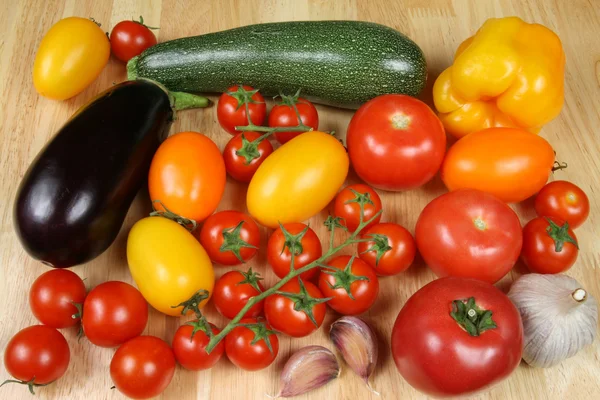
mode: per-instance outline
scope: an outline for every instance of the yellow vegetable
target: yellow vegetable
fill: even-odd
[[[323,210],[334,197],[345,180],[348,172],[349,160],[346,150],[336,138],[326,133],[314,131],[301,134],[280,147],[261,164],[250,182],[247,194],[247,205],[249,213],[262,225],[273,228],[277,227],[279,223],[301,222]]]
[[[202,289],[209,292],[209,298],[212,293],[214,282],[214,273],[212,264],[205,250],[191,233],[177,223],[164,217],[155,216],[142,219],[133,226],[129,234],[127,244],[127,258],[131,274],[140,291],[148,303],[162,313],[173,316],[181,315],[182,307],[171,308],[189,299],[196,293]],[[201,308],[208,300],[208,298],[200,303]]]

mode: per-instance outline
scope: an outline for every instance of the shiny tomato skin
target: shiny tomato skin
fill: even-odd
[[[480,279],[493,284],[501,279],[516,263],[522,247],[522,232],[520,222],[517,215],[508,205],[492,195],[472,189],[463,189],[441,195],[430,202],[421,213],[417,221],[415,232],[417,246],[426,263],[438,277],[456,276]]]
[[[192,335],[193,327],[186,324],[180,326],[175,333],[172,343],[172,348],[176,361],[184,368],[188,370],[197,371],[208,369],[213,367],[221,358],[224,352],[225,341],[223,340],[208,354],[205,349],[209,342],[210,338],[200,329]],[[214,335],[220,334],[220,330],[210,323]]]
[[[536,196],[535,203],[536,214],[541,217],[553,217],[568,222],[570,227],[574,229],[582,225],[588,217],[590,208],[588,197],[583,190],[573,183],[566,181],[554,181],[545,185]]]
[[[86,296],[86,288],[81,278],[70,270],[62,269],[54,269],[46,272],[39,276],[34,282],[31,287],[29,295],[29,304],[34,315],[39,321],[45,325],[58,329],[74,326],[80,322],[80,317],[73,318],[73,315],[78,315],[78,310],[74,303],[83,304]]]
[[[389,276],[398,274],[408,269],[413,263],[416,253],[416,244],[415,240],[409,231],[405,228],[398,224],[392,223],[377,223],[363,232],[362,239],[371,238],[371,234],[384,235],[388,238],[388,245],[392,248],[384,252],[377,263],[377,251],[368,251],[375,245],[375,241],[363,242],[358,244],[358,253],[360,258],[372,267],[378,276]]]
[[[269,238],[267,246],[267,260],[273,271],[279,278],[283,278],[289,273],[291,264],[291,253],[289,249],[285,244],[285,237],[281,228],[277,228]],[[319,239],[315,232],[309,227],[306,233],[301,240],[302,252],[294,257],[294,269],[299,269],[309,264],[322,256],[322,247]],[[291,234],[296,235],[306,229],[307,225],[302,223],[289,223],[282,226]],[[318,273],[318,269],[314,268],[301,274],[300,277],[305,281],[313,279]]]
[[[393,191],[407,190],[421,186],[433,178],[442,164],[446,148],[446,135],[441,122],[432,110],[424,103],[412,97],[398,94],[389,94],[377,97],[362,105],[352,118],[347,133],[347,146],[352,166],[362,180],[371,186],[379,189]]]
[[[391,347],[394,360],[400,373],[411,386],[430,396],[443,397],[466,395],[486,388],[508,377],[520,363],[523,343],[523,328],[519,312],[506,295],[490,284],[479,280],[455,277],[439,278],[426,285],[409,298],[399,313],[392,331]],[[476,303],[482,309],[492,311],[492,318],[498,327],[482,332],[477,336],[470,336],[450,315],[453,300],[465,300],[473,296]]]
[[[118,23],[113,27],[110,36],[111,51],[118,59],[126,63],[132,58],[140,54],[148,48],[157,44],[157,39],[153,32],[146,26],[139,22],[127,20]]]
[[[148,318],[148,305],[139,291],[128,283],[117,281],[108,281],[97,286],[89,292],[83,306],[82,326],[86,337],[94,344],[101,347],[116,347],[141,334],[146,326]]]
[[[226,93],[223,93],[218,100],[217,109],[217,116],[219,123],[224,130],[233,135],[240,133],[234,129],[237,126],[248,126],[248,119],[246,113],[246,109],[244,105],[240,106],[236,98],[228,94],[230,92],[234,93],[239,91],[239,85],[228,88]],[[254,125],[262,125],[266,116],[266,104],[263,96],[257,91],[251,98],[253,102],[248,104],[250,119]],[[252,91],[255,89],[247,85],[243,85],[243,89],[247,91]]]
[[[565,272],[573,266],[577,259],[579,250],[573,243],[565,242],[560,252],[557,252],[555,248],[555,242],[546,230],[550,227],[550,223],[545,219],[549,217],[537,217],[527,223],[523,229],[523,247],[521,253],[521,259],[531,272],[543,274],[553,274]],[[554,218],[548,218],[559,226],[564,225],[564,221]],[[577,240],[574,232],[568,228],[568,233],[576,242]]]
[[[360,207],[359,203],[353,200],[357,200],[357,196],[353,191],[363,195],[368,194],[370,200],[372,204],[368,203],[364,203],[364,210],[363,221],[367,221],[374,217],[376,213],[382,210],[382,205],[380,197],[374,189],[364,184],[354,184],[346,187],[338,193],[334,201],[334,216],[342,218],[342,224],[346,226],[349,232],[354,232],[360,224]],[[381,218],[381,214],[370,223],[363,229],[366,229],[378,223]]]
[[[133,399],[147,399],[157,396],[167,388],[171,381],[175,371],[176,365],[175,357],[169,345],[161,339],[153,336],[138,336],[128,341],[118,348],[113,357],[110,364],[110,375],[117,389],[126,396]]]
[[[258,144],[257,149],[259,156],[253,159],[248,163],[246,158],[236,153],[243,147],[242,137],[251,142],[261,137],[261,134],[254,132],[244,132],[238,134],[228,141],[224,149],[223,156],[227,173],[234,179],[240,182],[249,183],[257,169],[274,150],[272,145],[267,138]]]
[[[229,319],[233,319],[247,303],[249,299],[261,293],[265,289],[259,280],[257,283],[261,291],[257,291],[253,286],[248,283],[240,283],[246,279],[243,274],[238,271],[229,271],[220,277],[215,284],[212,298],[216,309],[220,314]],[[263,299],[248,310],[244,317],[257,317],[262,313],[264,302]]]
[[[254,340],[255,334],[248,327],[238,326],[231,331],[225,338],[225,351],[230,361],[239,368],[249,371],[254,371],[266,368],[271,365],[277,356],[279,348],[279,342],[277,336],[274,334],[267,335],[271,344],[272,352],[269,349],[263,338],[254,344],[250,343]],[[252,324],[258,321],[254,318],[244,318],[239,322],[243,324]],[[266,329],[271,329],[270,325],[266,324]]]
[[[300,122],[296,113],[292,106],[285,104],[275,104],[272,108],[269,114],[268,123],[269,127],[296,127]],[[314,130],[318,130],[319,120],[318,113],[314,105],[309,101],[303,98],[298,98],[296,105],[300,118],[304,125],[311,127]],[[285,143],[302,133],[303,132],[276,132],[274,135],[277,141],[281,144]]]

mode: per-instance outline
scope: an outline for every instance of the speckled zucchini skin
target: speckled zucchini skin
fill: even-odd
[[[378,24],[355,21],[310,21],[306,22],[288,22],[253,25],[194,37],[183,38],[157,44],[131,60],[127,65],[129,79],[141,77],[157,81],[174,91],[203,92],[223,92],[233,84],[247,84],[260,89],[263,95],[276,95],[281,91],[290,95],[301,87],[302,95],[318,103],[347,108],[356,108],[370,99],[382,94],[399,93],[417,96],[425,86],[427,73],[425,60],[421,49],[410,39],[396,30]]]

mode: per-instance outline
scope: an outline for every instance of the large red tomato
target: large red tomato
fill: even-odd
[[[398,315],[392,333],[392,352],[397,368],[406,381],[415,388],[431,396],[442,397],[465,395],[490,386],[509,376],[521,360],[523,341],[523,329],[519,312],[506,295],[489,283],[472,279],[453,277],[447,277],[433,281],[416,292],[405,304]]]
[[[572,267],[578,256],[578,243],[575,234],[569,227],[568,223],[555,218],[549,218],[537,217],[527,223],[523,229],[523,245],[521,254],[521,258],[531,272],[543,274],[554,274],[563,272]]]
[[[474,189],[463,189],[441,195],[429,203],[424,209],[418,219],[415,232],[417,246],[427,265],[439,276],[456,276],[474,278],[494,283],[500,279],[513,267],[519,256],[522,245],[522,234],[520,222],[517,215],[508,205],[492,195]]]
[[[446,147],[446,135],[441,122],[432,110],[424,103],[412,97],[398,94],[389,94],[374,98],[360,107],[350,122],[347,133],[347,146],[352,165],[361,179],[375,188],[394,191],[405,190],[420,186],[432,179],[442,164]]]

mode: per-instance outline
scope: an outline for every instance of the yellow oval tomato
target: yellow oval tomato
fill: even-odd
[[[104,31],[94,22],[88,19],[77,17],[69,17],[55,23],[42,39],[35,58],[33,72],[33,80],[36,90],[43,96],[54,99],[61,100],[67,99],[80,93],[96,79],[108,61],[110,54],[110,43]]]
[[[191,233],[177,223],[164,217],[155,216],[142,219],[133,226],[129,234],[127,244],[127,258],[131,274],[140,291],[148,303],[159,311],[167,315],[176,316],[181,314],[182,307],[171,308],[189,299],[200,290],[205,290],[209,292],[209,297],[200,303],[200,308],[209,300],[214,284],[214,273],[212,264],[205,250]]]
[[[301,222],[320,212],[334,197],[346,178],[349,166],[349,160],[346,150],[336,138],[329,134],[317,131],[312,131],[301,134],[283,145],[269,156],[260,166],[250,182],[247,194],[247,205],[249,213],[264,226],[275,228],[281,223]]]

